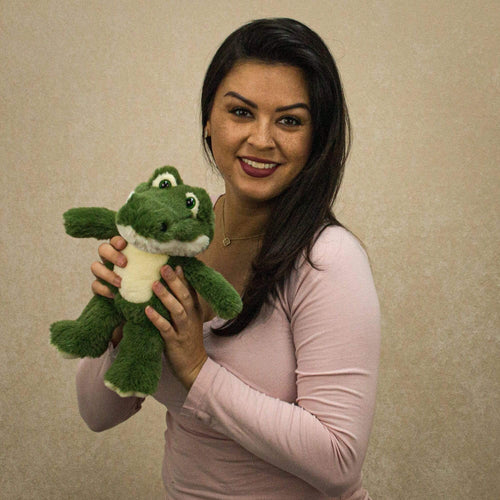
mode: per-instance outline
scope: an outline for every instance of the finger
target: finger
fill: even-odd
[[[121,323],[113,332],[112,336],[111,341],[112,342],[114,347],[115,347],[119,344],[123,337],[123,331],[124,323]]]
[[[94,294],[97,295],[103,296],[109,298],[114,298],[114,295],[108,287],[100,282],[96,280],[92,283],[91,287]]]
[[[189,291],[194,302],[194,306],[197,307],[199,304],[199,297],[197,292],[191,284],[187,280],[184,274],[184,272],[181,266],[177,266],[174,271],[181,280]]]
[[[177,266],[175,269],[175,272],[180,279],[187,284],[188,284],[187,280],[185,278],[183,270],[181,266]]]
[[[189,287],[170,266],[166,265],[161,270],[161,274],[167,283],[170,290],[186,310],[191,311],[194,307],[194,303],[193,296]]]
[[[117,287],[121,287],[121,277],[119,276],[113,271],[109,269],[101,262],[96,261],[91,264],[91,271],[96,278],[101,279]]]
[[[115,249],[110,243],[103,243],[99,246],[98,251],[99,255],[103,261],[111,262],[111,263],[120,267],[125,267],[127,262],[126,258],[120,251]]]
[[[168,291],[164,285],[159,282],[155,282],[153,285],[153,290],[162,303],[168,310],[170,313],[172,321],[176,327],[178,327],[186,322],[188,318],[187,315],[186,310],[183,305],[179,302],[175,296]]]
[[[175,273],[177,276],[189,291],[193,293],[194,289],[190,283],[187,280],[184,274],[183,270],[181,266],[177,266],[175,269]]]
[[[168,321],[155,310],[150,306],[145,307],[145,312],[147,316],[153,324],[159,331],[163,339],[167,342],[173,338],[176,334],[175,330],[169,321]]]
[[[109,243],[117,250],[120,251],[124,249],[127,245],[127,241],[121,236],[116,236],[112,238],[111,238]]]

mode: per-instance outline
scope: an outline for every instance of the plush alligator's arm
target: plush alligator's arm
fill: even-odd
[[[71,236],[78,238],[85,238],[92,237],[98,239],[109,239],[115,236],[119,235],[115,222],[116,212],[103,207],[81,207],[79,208],[73,208],[67,211],[63,215],[65,228],[67,233]]]
[[[197,259],[193,257],[170,257],[168,264],[175,268],[179,264],[182,268],[185,276],[187,280],[194,288],[212,307],[217,316],[223,319],[231,319],[238,315],[242,308],[241,298],[229,282],[218,272],[207,266]]]

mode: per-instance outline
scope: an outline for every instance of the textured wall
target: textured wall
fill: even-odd
[[[1,1],[0,8],[0,170],[1,274],[0,429],[1,498],[18,499],[136,499],[162,498],[160,468],[164,411],[153,401],[147,401],[140,415],[120,427],[98,435],[86,429],[77,412],[74,385],[75,362],[60,359],[48,343],[48,323],[76,315],[90,296],[90,264],[96,255],[97,244],[65,237],[60,213],[71,206],[98,204],[116,208],[153,167],[169,162],[181,167],[188,181],[207,184],[214,191],[219,185],[203,163],[198,135],[198,102],[204,70],[217,46],[228,33],[247,20],[268,16],[289,16],[304,21],[321,34],[337,58],[344,81],[354,127],[354,145],[337,211],[340,218],[362,238],[370,253],[383,312],[383,349],[376,420],[365,468],[366,485],[375,499],[500,499],[499,452],[499,222],[499,3],[495,1],[224,1]]]

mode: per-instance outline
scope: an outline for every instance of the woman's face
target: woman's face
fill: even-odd
[[[248,201],[259,202],[267,201],[279,195],[293,180],[303,168],[309,156],[312,142],[312,126],[307,86],[301,70],[293,66],[268,64],[252,61],[246,61],[237,64],[223,80],[217,90],[209,120],[205,131],[211,138],[212,151],[217,166],[225,181],[227,193]]]

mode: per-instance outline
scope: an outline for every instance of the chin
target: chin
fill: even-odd
[[[241,191],[237,193],[237,194],[240,199],[245,200],[249,202],[261,204],[266,204],[272,202],[280,193],[273,192],[253,191]]]

